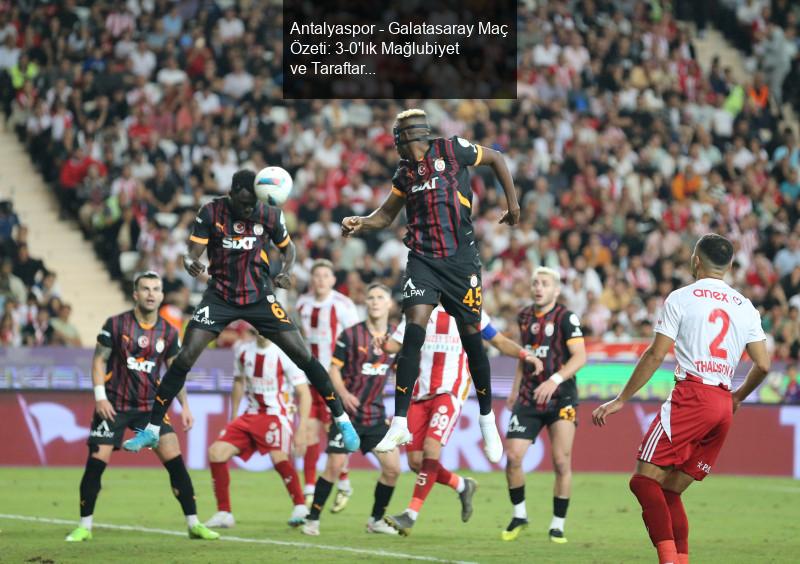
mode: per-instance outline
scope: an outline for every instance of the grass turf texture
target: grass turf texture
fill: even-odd
[[[552,473],[535,473],[527,477],[527,503],[531,526],[514,542],[502,542],[498,536],[512,514],[502,473],[473,474],[480,486],[475,498],[475,512],[469,524],[461,523],[457,496],[450,488],[435,486],[409,538],[365,534],[364,527],[371,508],[376,472],[351,471],[355,494],[345,511],[333,516],[327,506],[321,520],[321,537],[308,537],[285,525],[292,507],[277,473],[231,471],[232,504],[238,526],[222,535],[390,552],[441,559],[486,562],[516,562],[524,554],[524,561],[575,562],[652,562],[657,561],[641,520],[639,508],[627,487],[628,476],[617,474],[576,474],[566,529],[568,545],[552,545],[546,537],[552,509]],[[206,562],[305,561],[310,562],[403,561],[386,555],[354,553],[313,547],[216,541],[189,541],[178,504],[170,492],[167,474],[162,470],[113,467],[113,462],[105,474],[95,514],[95,523],[166,529],[183,533],[183,537],[95,527],[93,541],[68,545],[63,539],[74,525],[16,521],[0,517],[0,562],[147,562]],[[800,484],[790,479],[713,476],[701,484],[692,485],[684,497],[690,522],[690,551],[693,562],[796,562],[800,547],[799,520]],[[0,513],[77,521],[80,469],[0,468]],[[215,511],[210,472],[193,471],[200,520],[205,520]],[[388,511],[400,512],[409,501],[414,475],[403,474]]]

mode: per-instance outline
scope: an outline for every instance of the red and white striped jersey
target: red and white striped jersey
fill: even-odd
[[[310,346],[312,355],[317,358],[325,369],[329,369],[335,346],[336,338],[341,331],[354,325],[359,322],[359,316],[355,305],[351,299],[335,290],[323,301],[317,301],[312,293],[301,295],[297,300],[296,307],[300,316],[305,336]]]
[[[420,372],[414,388],[412,397],[415,401],[447,393],[453,395],[461,403],[468,397],[470,386],[470,377],[466,354],[463,348],[455,319],[445,312],[442,306],[437,306],[433,311],[427,325],[425,341],[421,351]],[[390,337],[401,344],[404,337],[405,318]],[[490,317],[483,311],[481,317],[481,331],[490,324]]]
[[[259,348],[255,340],[239,344],[235,349],[234,374],[238,376],[244,376],[246,380],[245,390],[248,403],[247,413],[253,414],[260,413],[286,416],[296,385],[307,384],[306,376],[277,345],[271,343],[265,348]]]

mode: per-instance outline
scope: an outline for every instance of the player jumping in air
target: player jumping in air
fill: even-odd
[[[507,430],[506,440],[507,456],[506,475],[514,517],[501,535],[502,540],[513,541],[528,524],[525,500],[525,475],[521,463],[528,449],[536,439],[542,427],[546,426],[550,439],[555,476],[552,519],[548,530],[551,541],[565,544],[564,527],[571,490],[571,453],[576,430],[576,410],[578,402],[576,380],[576,373],[586,362],[586,353],[579,317],[557,302],[560,292],[560,278],[557,272],[548,268],[540,267],[535,270],[532,281],[534,303],[519,311],[518,322],[522,344],[544,363],[544,369],[538,374],[520,361],[508,403],[512,411]]]
[[[287,407],[287,400],[295,391],[299,401],[299,422],[294,438],[295,452],[302,453],[306,438],[305,429],[311,407],[311,396],[305,376],[279,348],[263,337],[257,336],[255,341],[245,342],[236,348],[234,364],[234,382],[231,395],[231,420],[214,443],[209,448],[208,453],[218,511],[206,523],[207,527],[230,528],[236,523],[231,510],[229,489],[230,477],[227,462],[236,455],[246,462],[256,450],[262,454],[269,453],[274,468],[280,475],[294,505],[289,521],[290,526],[296,527],[303,524],[308,511],[305,505],[299,479],[291,458],[293,429]],[[246,393],[248,402],[247,412],[237,417],[242,396]]]
[[[332,380],[346,408],[353,416],[356,429],[361,439],[361,453],[373,452],[380,464],[381,473],[376,484],[372,512],[366,526],[367,533],[398,534],[383,521],[384,512],[392,496],[400,470],[400,456],[396,448],[389,452],[374,452],[374,447],[383,437],[388,429],[383,399],[385,385],[394,357],[382,350],[380,346],[392,329],[387,322],[392,303],[390,289],[380,284],[371,284],[367,291],[366,301],[368,316],[366,320],[345,330],[338,335],[330,372]],[[348,454],[341,441],[341,434],[331,427],[329,434],[327,464],[324,472],[317,481],[312,506],[303,530],[305,534],[315,536],[320,534],[320,516],[335,481],[346,463]]]
[[[698,241],[690,261],[696,282],[672,292],[668,297],[655,327],[656,337],[637,364],[631,377],[617,398],[598,407],[593,414],[594,423],[601,426],[629,400],[652,376],[674,344],[676,362],[675,375],[676,385],[662,406],[639,447],[636,471],[630,481],[630,488],[642,507],[642,516],[661,563],[688,563],[688,521],[680,495],[695,481],[701,481],[710,473],[732,423],[733,415],[741,403],[760,383],[769,371],[770,361],[759,314],[750,301],[724,282],[723,278],[731,265],[734,249],[730,240],[715,234],[707,234]],[[745,349],[754,363],[741,386],[731,394],[731,379]]]
[[[158,378],[163,366],[172,364],[180,346],[178,332],[157,313],[163,299],[162,281],[156,272],[145,272],[135,277],[133,297],[135,304],[133,309],[108,319],[99,333],[92,364],[92,376],[96,405],[88,441],[89,455],[80,485],[80,525],[65,538],[71,542],[91,540],[94,508],[101,486],[101,478],[114,450],[119,450],[126,429],[140,428],[147,424],[154,399]],[[172,489],[186,517],[190,538],[213,540],[220,536],[198,521],[192,481],[185,466],[176,435],[166,415],[159,430],[161,439],[154,451],[168,472]],[[194,421],[183,389],[178,396],[183,408],[181,416],[184,427],[189,429]]]
[[[487,165],[492,167],[505,192],[508,208],[499,222],[513,225],[518,222],[520,211],[513,181],[501,153],[457,137],[448,139],[433,137],[424,110],[412,109],[398,114],[394,127],[394,141],[401,160],[392,181],[391,193],[380,207],[370,215],[344,218],[341,231],[345,236],[388,227],[404,206],[408,222],[405,244],[410,249],[403,286],[403,308],[407,323],[403,344],[398,359],[394,416],[389,432],[375,450],[387,452],[410,441],[407,416],[415,381],[419,373],[421,349],[425,340],[426,326],[435,306],[440,303],[456,320],[480,404],[479,421],[486,454],[490,461],[499,462],[503,449],[492,408],[490,364],[480,336],[482,295],[480,259],[471,218],[472,194],[467,166]]]
[[[157,446],[161,421],[171,402],[183,386],[188,372],[206,347],[232,321],[242,319],[252,324],[259,333],[277,345],[306,375],[311,384],[322,394],[343,436],[345,447],[352,452],[358,448],[359,440],[325,369],[312,355],[298,330],[275,297],[269,275],[268,245],[270,240],[281,250],[282,270],[273,280],[279,288],[291,287],[290,273],[295,261],[295,247],[289,236],[281,209],[258,202],[254,190],[255,173],[241,169],[234,174],[229,195],[215,199],[201,208],[193,225],[193,231],[189,239],[189,251],[184,257],[184,267],[191,276],[196,277],[206,269],[199,259],[204,251],[208,251],[210,280],[208,287],[187,328],[184,344],[159,385],[149,424],[123,445],[126,450],[136,451]]]
[[[358,310],[352,300],[334,289],[336,281],[333,264],[327,259],[317,259],[311,268],[310,292],[299,297],[296,304],[306,339],[309,343],[312,355],[329,371],[334,351],[336,336],[343,330],[359,322]],[[312,406],[309,423],[307,430],[306,453],[304,457],[304,491],[307,505],[311,506],[316,480],[316,468],[320,453],[319,446],[320,430],[324,427],[327,433],[331,423],[331,416],[323,398],[316,390],[312,390]],[[339,479],[336,498],[332,511],[338,512],[344,509],[353,491],[345,469]]]
[[[442,450],[456,427],[463,403],[468,396],[470,376],[456,321],[440,306],[436,306],[429,320],[421,356],[420,375],[415,384],[412,401],[408,417],[413,440],[407,449],[409,466],[419,474],[408,509],[398,515],[386,517],[386,522],[405,536],[409,534],[434,483],[448,486],[456,491],[461,503],[461,520],[467,523],[473,512],[472,500],[478,484],[471,478],[464,478],[448,470],[439,462]],[[535,372],[542,369],[542,363],[530,353],[500,333],[492,326],[490,318],[482,311],[480,325],[482,338],[488,341],[502,353],[532,363]],[[405,331],[404,321],[384,346],[384,350],[395,353],[401,349]]]

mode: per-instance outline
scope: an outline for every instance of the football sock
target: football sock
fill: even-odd
[[[385,513],[386,508],[390,501],[394,491],[394,486],[386,485],[377,481],[374,493],[374,502],[371,515],[375,521],[381,520]]]
[[[352,487],[349,478],[349,474],[347,470],[343,470],[340,474],[337,486],[338,490],[345,491],[351,491]]]
[[[479,405],[481,415],[486,415],[490,413],[492,409],[491,371],[488,357],[483,342],[480,332],[469,335],[461,335],[461,341],[464,349],[467,355],[470,374],[473,380]]]
[[[418,513],[436,481],[440,465],[438,460],[428,458],[424,458],[419,472],[417,478],[410,503],[408,509]]]
[[[322,477],[319,477],[316,483],[313,502],[309,514],[307,518],[310,520],[319,520],[321,512],[330,494],[333,484]]]
[[[553,517],[550,525],[550,529],[557,529],[562,531],[564,530],[565,520],[569,503],[569,498],[565,498],[554,496],[553,501]]]
[[[289,495],[293,501],[294,505],[304,505],[304,497],[297,473],[292,463],[288,460],[284,460],[275,465],[275,469],[280,475]]]
[[[150,417],[150,424],[156,427],[160,426],[167,412],[172,401],[178,394],[185,384],[187,374],[192,366],[186,366],[180,362],[180,355],[170,366],[167,370],[157,389]]]
[[[303,470],[304,476],[304,482],[306,486],[312,485],[316,483],[316,468],[320,454],[320,447],[319,443],[308,445],[304,456],[304,466]]]
[[[192,481],[188,473],[181,455],[178,456],[164,463],[169,475],[173,493],[178,500],[186,517],[196,515],[197,512]]]
[[[333,385],[327,372],[316,358],[311,357],[303,364],[296,364],[306,375],[311,384],[320,394],[334,417],[337,418],[344,414],[344,409],[339,396],[335,392]]]
[[[527,515],[525,501],[525,486],[523,485],[516,488],[509,488],[510,499],[513,506],[513,517],[520,519],[527,519]]]
[[[664,489],[663,491],[666,502],[669,509],[672,522],[672,529],[676,547],[680,561],[681,556],[685,556],[688,563],[689,545],[688,547],[689,525],[688,520],[680,493]]]
[[[401,350],[397,358],[395,398],[395,416],[406,417],[410,404],[413,388],[419,373],[421,353],[421,349],[424,343],[426,331],[424,327],[409,322],[406,326]]]
[[[660,484],[656,480],[636,473],[630,480],[629,484],[631,490],[638,500],[642,508],[642,517],[648,531],[651,540],[658,551],[660,559],[672,557],[674,561],[677,552],[675,548],[670,511]],[[675,555],[671,555],[671,551],[675,551]]]
[[[97,497],[101,488],[101,477],[106,467],[106,463],[100,459],[89,456],[85,466],[85,470],[79,487],[81,526],[91,529],[92,517]],[[88,527],[83,520],[84,518],[88,518]]]
[[[448,486],[455,490],[458,493],[464,492],[465,483],[463,478],[457,474],[452,472],[445,468],[440,463],[436,479],[437,483]]]
[[[82,516],[80,519],[80,526],[91,531],[93,522],[93,517],[94,516],[91,515],[87,516]]]
[[[217,504],[217,510],[220,511],[230,512],[231,510],[229,490],[230,476],[227,462],[210,462],[210,466],[212,477],[213,488]]]

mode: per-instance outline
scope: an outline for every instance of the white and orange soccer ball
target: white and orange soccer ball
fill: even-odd
[[[275,166],[272,166],[261,169],[256,175],[254,185],[255,193],[258,199],[267,205],[280,206],[286,202],[290,195],[293,187],[293,180],[289,172],[280,167]]]

